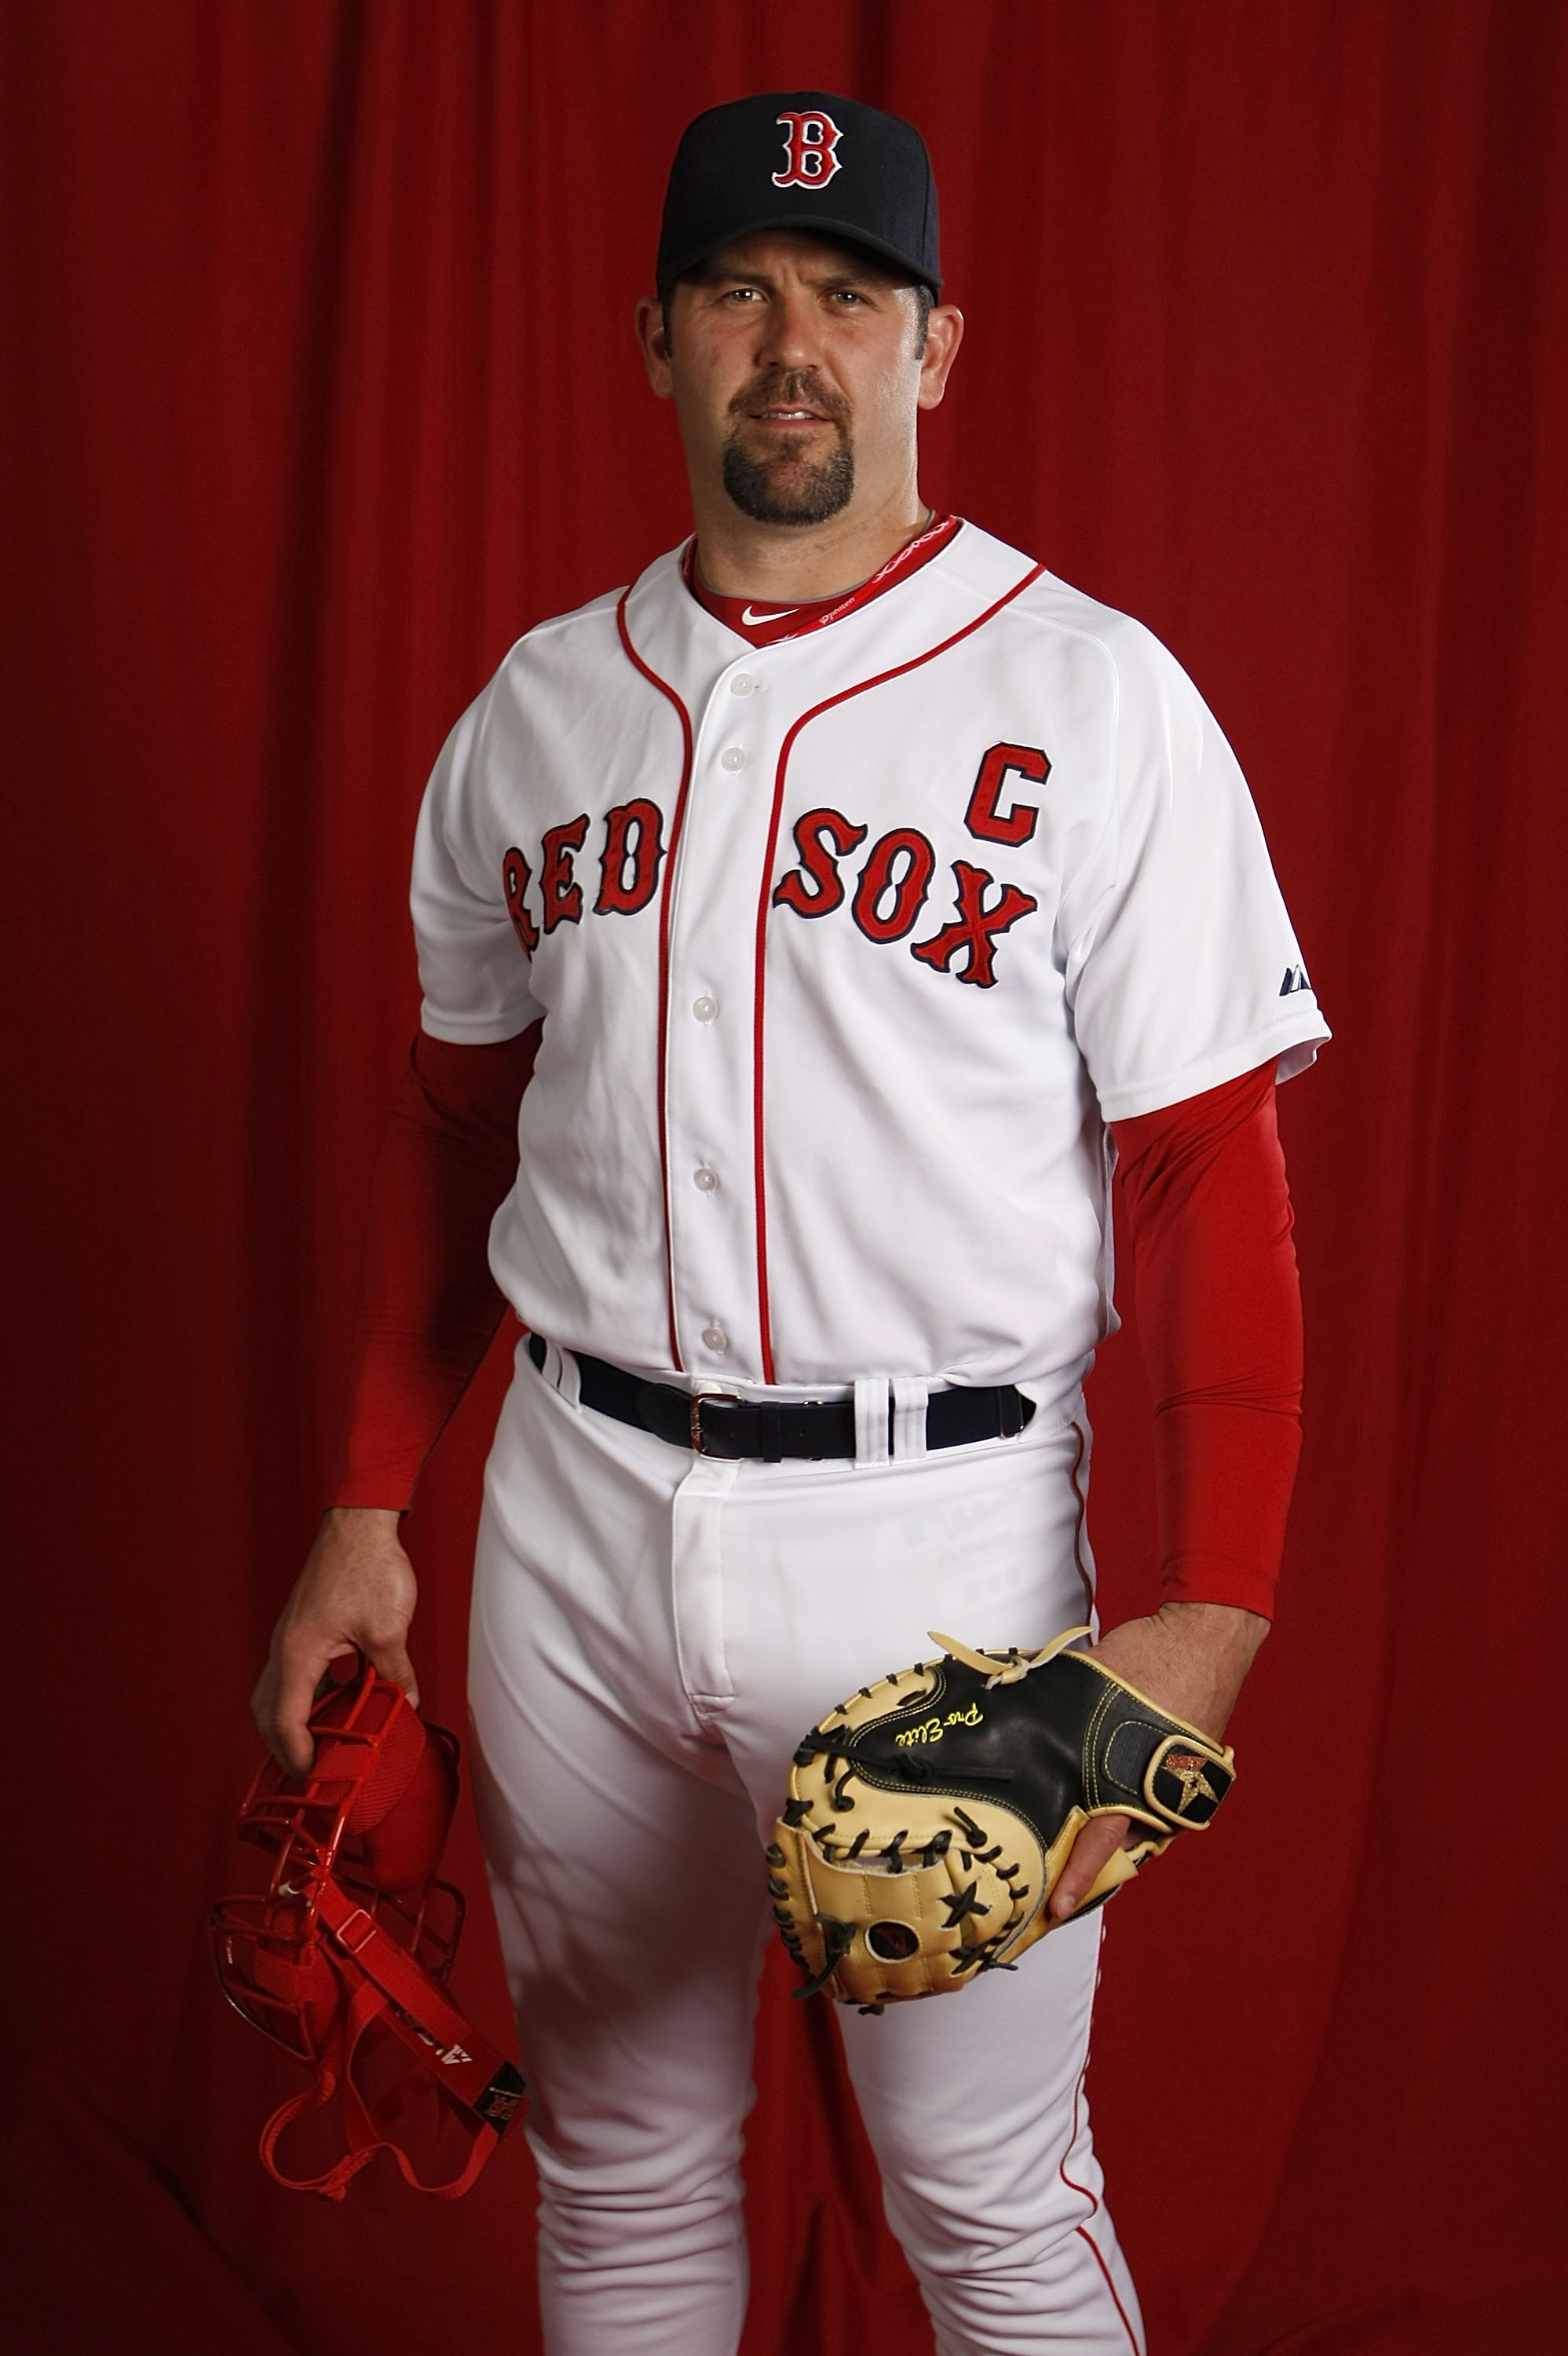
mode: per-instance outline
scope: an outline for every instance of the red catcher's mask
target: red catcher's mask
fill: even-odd
[[[269,1758],[245,1800],[239,1832],[272,1859],[265,1890],[221,1899],[209,1918],[214,1957],[223,1992],[241,2015],[313,2070],[315,2083],[278,2108],[261,2134],[261,2158],[279,2184],[337,2199],[378,2149],[390,2148],[406,2182],[448,2199],[467,2191],[524,2099],[522,2077],[473,2027],[444,1993],[463,1924],[464,1899],[436,1873],[457,1797],[459,1746],[453,1734],[421,1720],[398,1687],[365,1665],[359,1678],[329,1691],[311,1715],[316,1758],[309,1776],[295,1779]],[[276,2156],[280,2136],[304,2113],[324,2110],[339,2095],[345,2150],[314,2176],[286,2173]],[[455,2136],[465,2153],[457,2173],[437,2181],[413,2165],[415,2148],[448,2144]]]

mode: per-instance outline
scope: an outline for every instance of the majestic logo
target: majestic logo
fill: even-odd
[[[778,187],[800,187],[816,189],[825,187],[841,168],[837,154],[842,134],[830,116],[820,111],[784,112],[775,120],[785,131],[786,168],[771,176]]]
[[[1279,992],[1280,997],[1309,991],[1311,987],[1303,967],[1299,963],[1286,968]]]

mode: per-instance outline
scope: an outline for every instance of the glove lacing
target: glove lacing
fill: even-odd
[[[987,1689],[1019,1682],[1032,1670],[1044,1665],[1080,1639],[1092,1633],[1087,1623],[1062,1631],[1047,1646],[1027,1655],[1012,1647],[999,1665],[995,1655],[978,1652],[955,1639],[934,1630],[927,1632],[929,1638],[963,1665],[985,1677]]]

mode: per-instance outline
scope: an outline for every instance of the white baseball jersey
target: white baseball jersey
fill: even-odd
[[[431,780],[418,831],[412,895],[428,1033],[450,1042],[495,1043],[548,1018],[520,1120],[521,1172],[491,1231],[494,1274],[526,1324],[555,1341],[649,1375],[731,1388],[820,1389],[873,1376],[1027,1386],[1043,1403],[1070,1394],[1111,1317],[1106,1122],[1182,1100],[1275,1057],[1282,1078],[1305,1066],[1327,1036],[1243,778],[1224,737],[1180,667],[1144,626],[1074,591],[1005,543],[966,524],[923,567],[823,630],[753,649],[695,601],[671,552],[630,588],[530,630],[453,732]]]

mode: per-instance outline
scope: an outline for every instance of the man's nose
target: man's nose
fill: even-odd
[[[821,359],[821,321],[815,300],[806,291],[784,289],[776,292],[768,304],[762,322],[756,355],[759,363],[775,368],[801,369],[815,367]]]

